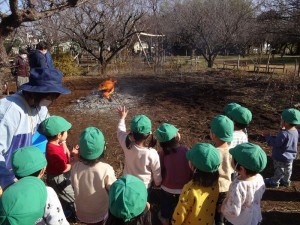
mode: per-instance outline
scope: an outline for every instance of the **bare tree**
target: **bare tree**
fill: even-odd
[[[297,45],[299,54],[300,50],[300,0],[288,0],[284,1],[278,0],[274,0],[272,1],[268,1],[265,6],[265,10],[258,16],[257,21],[260,26],[259,33],[260,36],[264,36],[267,41],[271,44],[272,48],[276,48],[279,53],[284,54],[286,48],[290,48],[291,54],[293,51],[293,46]]]
[[[30,22],[38,20],[50,16],[67,8],[76,6],[78,4],[88,0],[62,0],[58,1],[54,0],[46,0],[48,1],[40,0],[6,0],[4,1],[0,1],[0,61],[7,63],[8,61],[7,55],[4,46],[4,42],[7,37],[25,22]]]
[[[248,0],[225,0],[221,1],[217,0],[190,0],[177,3],[168,11],[165,17],[167,20],[167,24],[171,24],[174,26],[168,26],[168,30],[169,36],[173,36],[177,42],[190,46],[191,48],[199,50],[202,55],[207,62],[208,67],[212,67],[215,59],[218,54],[225,49],[234,46],[240,41],[241,37],[246,38],[245,32],[248,33],[249,23],[253,22],[254,12],[254,7],[252,1]]]
[[[107,1],[100,1],[88,2],[73,10],[68,10],[62,20],[60,30],[69,36],[72,41],[77,42],[81,48],[88,52],[92,56],[100,63],[102,72],[105,72],[108,63],[123,49],[129,44],[133,37],[138,31],[136,28],[143,15],[141,8],[137,6],[136,1],[132,0],[117,1],[109,0]]]

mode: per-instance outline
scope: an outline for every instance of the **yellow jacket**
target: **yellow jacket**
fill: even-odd
[[[182,191],[177,205],[173,215],[172,221],[172,225],[208,225],[212,225],[214,221],[214,217],[219,193],[218,183],[211,187],[203,187],[195,184],[191,181],[185,185]]]

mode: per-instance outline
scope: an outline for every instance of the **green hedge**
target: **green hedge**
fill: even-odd
[[[81,72],[80,68],[73,59],[73,57],[68,53],[57,53],[59,54],[54,54],[52,55],[54,66],[60,70],[61,70],[65,77],[66,76],[77,76],[81,74]]]

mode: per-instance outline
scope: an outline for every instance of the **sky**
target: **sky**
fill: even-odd
[[[7,12],[9,10],[8,1],[2,0],[0,0],[0,12]]]

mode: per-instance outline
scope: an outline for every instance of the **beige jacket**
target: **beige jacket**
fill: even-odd
[[[219,150],[221,161],[221,163],[218,170],[219,172],[219,192],[227,192],[231,183],[231,175],[234,171],[233,164],[232,160],[233,160],[231,155],[229,152],[229,148],[216,148]]]
[[[74,191],[75,196],[75,200],[76,214],[80,221],[87,223],[96,223],[101,221],[107,216],[109,203],[108,192],[111,185],[116,179],[114,170],[111,166],[103,162],[99,162],[93,166],[87,166],[81,162],[77,162],[72,166],[71,175],[71,180]]]

